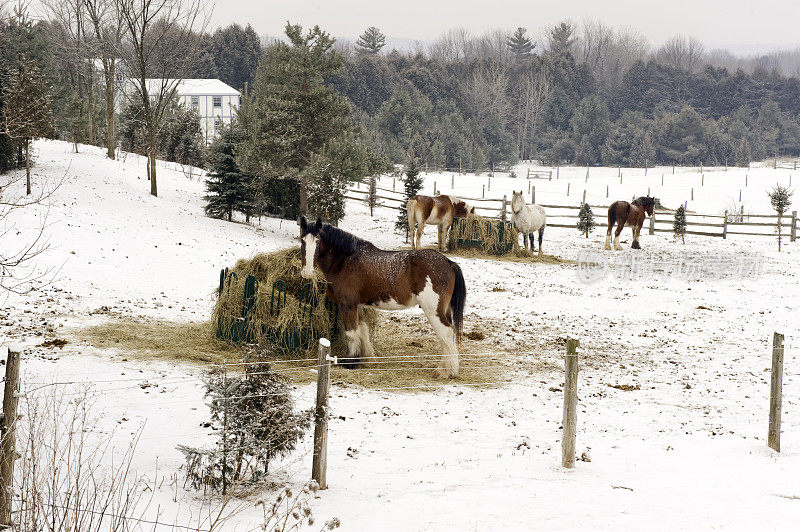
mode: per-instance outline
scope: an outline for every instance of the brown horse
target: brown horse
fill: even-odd
[[[412,249],[419,249],[421,238],[425,224],[438,225],[438,242],[440,251],[445,251],[447,233],[455,217],[465,217],[469,213],[474,215],[475,207],[470,206],[464,201],[449,195],[441,195],[434,197],[418,195],[411,198],[407,203],[407,216],[412,246]],[[418,226],[415,240],[414,235],[415,225]]]
[[[326,278],[326,296],[338,306],[344,327],[347,345],[346,367],[355,367],[362,357],[371,358],[374,352],[361,308],[365,305],[387,310],[398,310],[419,305],[444,346],[443,360],[436,371],[436,376],[442,378],[458,376],[458,355],[466,294],[465,282],[460,267],[440,253],[433,250],[383,251],[371,243],[321,221],[310,224],[302,217],[300,227],[302,266],[301,275],[305,278],[313,278],[313,269],[316,265]]]
[[[626,201],[616,201],[609,207],[608,214],[608,222],[607,237],[604,246],[606,250],[611,250],[611,234],[614,224],[618,223],[614,238],[614,250],[621,250],[622,248],[619,243],[619,236],[625,226],[631,226],[633,235],[631,249],[641,249],[639,242],[639,236],[646,215],[653,216],[653,211],[655,202],[654,198],[648,196],[638,198],[629,203]]]

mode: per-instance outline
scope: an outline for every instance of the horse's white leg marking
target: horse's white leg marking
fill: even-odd
[[[444,378],[457,376],[459,365],[455,331],[452,327],[446,326],[439,318],[437,312],[440,300],[439,295],[434,290],[430,278],[427,278],[425,287],[417,296],[418,301],[429,322],[444,346],[444,351],[443,358],[436,372],[437,376]]]
[[[619,235],[617,234],[615,234],[614,239],[614,249],[617,250],[622,250],[622,248],[619,242]]]
[[[604,249],[607,250],[611,250],[611,233],[607,233],[607,236],[605,242]]]
[[[363,319],[359,324],[359,328],[358,328],[360,339],[362,353],[365,361],[374,357],[374,350],[372,344],[371,344],[369,327]]]
[[[418,227],[416,235],[416,245],[415,249],[421,249],[421,238],[425,224],[425,222],[422,218],[421,214],[418,219]]]
[[[302,268],[301,276],[307,279],[313,278],[314,272],[314,259],[317,241],[315,237],[308,233],[304,238],[306,246],[305,266]]]

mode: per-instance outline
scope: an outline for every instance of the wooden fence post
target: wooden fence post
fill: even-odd
[[[0,423],[0,438],[2,438],[0,445],[0,527],[12,527],[13,477],[14,463],[16,459],[15,438],[17,415],[21,349],[16,346],[9,346],[6,367],[3,407],[3,417]]]
[[[606,197],[609,198],[609,187],[607,184],[607,192]]]
[[[741,204],[742,198],[742,191],[740,188],[739,195],[739,201]]]
[[[534,204],[537,202],[535,201],[536,195],[536,189],[535,184],[532,188],[532,204]]]
[[[694,201],[693,186],[691,189],[691,200]]]
[[[436,181],[434,181],[433,188],[433,194],[434,196],[438,195],[437,189],[437,185]]]
[[[588,183],[589,173],[589,167],[587,166],[586,174],[585,179],[585,183]]]
[[[578,357],[576,351],[579,343],[577,339],[567,338],[567,350],[565,358],[565,371],[564,394],[563,413],[562,424],[563,428],[562,443],[562,466],[566,468],[570,468],[574,467],[575,457],[575,450],[577,415],[577,391],[578,369]]]
[[[558,165],[556,168],[556,179],[560,178],[559,177],[559,174],[560,168]]]
[[[567,196],[569,196],[570,190],[570,184],[568,181],[567,192]]]
[[[482,185],[482,198],[485,198],[485,185]]]
[[[396,178],[393,177],[392,188],[393,192],[394,191],[396,190],[395,186],[396,188]]]
[[[793,211],[792,212],[791,224],[790,233],[790,241],[793,242],[796,240],[797,226],[797,210]]]
[[[664,184],[664,174],[662,173],[661,182],[662,187]]]
[[[328,415],[328,397],[330,378],[330,362],[329,358],[331,346],[330,341],[325,338],[320,338],[318,349],[318,363],[317,367],[318,375],[315,416],[315,423],[312,470],[312,478],[318,485],[321,490],[327,489],[326,477],[327,459]]]
[[[532,182],[528,181],[528,194],[532,193],[531,192],[531,183]]]
[[[584,188],[582,200],[582,204],[586,203],[586,191]]]
[[[529,179],[530,179],[530,169],[528,166],[527,171],[526,178]]]
[[[454,174],[452,174],[451,177],[451,191],[454,187]]]
[[[722,238],[725,239],[727,238],[727,234],[728,216],[728,210],[725,210],[724,213],[723,229]]]
[[[746,174],[745,185],[746,188],[748,185],[748,174]]]
[[[781,411],[782,395],[782,387],[784,344],[784,335],[779,333],[775,332],[773,336],[772,361],[770,395],[769,419],[768,446],[779,453],[780,451]]]
[[[656,215],[655,210],[650,218],[649,225],[649,235],[654,235],[655,231],[655,217]]]
[[[491,175],[486,179],[488,179],[487,183],[487,187],[486,190],[489,191],[491,190]]]
[[[502,206],[501,219],[505,221],[507,218],[507,212],[506,214],[507,206],[507,196],[503,194],[503,201]]]
[[[704,174],[701,174],[701,186],[704,186]]]

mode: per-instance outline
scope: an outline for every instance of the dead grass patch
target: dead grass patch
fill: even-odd
[[[331,382],[342,385],[353,385],[383,389],[391,388],[397,391],[424,392],[445,382],[435,380],[433,373],[441,358],[441,348],[436,336],[422,316],[399,317],[387,314],[385,319],[379,321],[372,333],[376,356],[360,369],[352,370],[333,365],[331,372]],[[244,358],[247,347],[217,340],[214,335],[215,329],[212,323],[193,323],[117,319],[110,322],[70,331],[77,339],[99,349],[115,349],[131,359],[187,362],[201,364],[232,362]],[[512,367],[511,353],[499,351],[485,337],[477,340],[468,333],[462,340],[461,352],[466,353],[460,360],[459,378],[451,382],[455,384],[502,383],[508,380]],[[303,353],[283,361],[265,351],[265,359],[292,381],[300,384],[315,381],[317,376],[310,371],[317,359]]]

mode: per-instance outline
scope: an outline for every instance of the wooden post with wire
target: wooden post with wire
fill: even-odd
[[[18,346],[9,346],[6,364],[5,382],[3,402],[3,415],[0,427],[0,527],[9,527],[13,526],[12,519],[13,479],[14,463],[17,457],[15,446],[15,438],[19,392],[19,375],[21,351]]]
[[[318,373],[316,404],[314,416],[315,422],[312,471],[312,479],[317,482],[319,489],[323,490],[327,488],[326,478],[327,460],[328,414],[328,398],[330,379],[330,359],[331,345],[329,340],[325,338],[319,338],[317,374]]]
[[[563,428],[562,443],[562,466],[566,468],[570,468],[574,467],[577,417],[577,391],[578,369],[578,357],[576,351],[579,344],[578,339],[567,338],[567,350],[565,358],[565,373],[564,392],[563,415],[562,424]]]
[[[784,335],[776,332],[773,335],[772,360],[769,415],[769,428],[767,440],[768,446],[774,450],[780,452],[781,413],[782,395],[783,360],[784,356]]]
[[[536,202],[536,188],[535,184],[532,188],[532,204],[535,204]],[[796,214],[796,211],[795,212]],[[795,217],[796,219],[796,216]]]
[[[790,241],[793,242],[796,240],[797,230],[797,210],[793,211],[792,212],[790,232]]]
[[[728,226],[728,212],[727,208],[724,212],[723,229],[722,237],[723,239],[727,239]]]
[[[655,210],[650,218],[649,223],[649,235],[654,235],[655,231],[655,219],[656,215]]]

